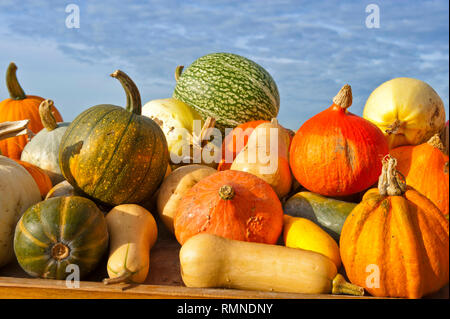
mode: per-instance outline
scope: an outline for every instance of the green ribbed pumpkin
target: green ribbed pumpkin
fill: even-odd
[[[38,203],[30,207],[23,215],[17,224],[14,237],[14,251],[20,265],[30,276],[53,279],[65,279],[72,271],[66,272],[68,265],[78,265],[81,279],[95,268],[107,249],[109,237],[105,218],[93,201],[79,196],[70,196],[52,198]]]
[[[177,83],[174,92],[173,97],[184,102],[197,110],[204,119],[211,117],[216,119],[216,127],[222,130],[226,128],[233,128],[242,123],[257,120],[269,120],[277,116],[280,105],[280,99],[278,89],[275,82],[269,73],[262,67],[256,63],[244,57],[229,53],[212,53],[195,60],[182,74],[182,67],[178,67],[176,73]]]
[[[119,80],[124,88],[127,98],[127,104],[126,109],[112,105],[98,105],[90,108],[78,115],[67,129],[60,143],[59,156],[59,164],[63,175],[66,179],[75,189],[100,203],[114,206],[125,203],[139,203],[150,198],[157,189],[162,181],[167,168],[169,157],[167,144],[164,134],[159,125],[149,118],[141,115],[141,101],[139,91],[131,79],[119,69],[111,75]]]

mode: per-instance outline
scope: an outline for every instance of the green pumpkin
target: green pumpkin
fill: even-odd
[[[204,56],[196,60],[181,74],[182,68],[178,67],[176,73],[177,83],[172,97],[189,105],[198,111],[204,118],[211,117],[216,120],[216,127],[224,131],[225,128],[233,128],[242,123],[257,120],[270,120],[278,115],[280,100],[278,89],[274,80],[266,70],[256,63],[244,57],[229,53],[212,53]]]
[[[329,198],[310,192],[299,192],[288,199],[284,205],[283,209],[285,214],[296,217],[300,217],[308,219],[312,221],[318,225],[336,240],[339,241],[340,236],[343,225],[347,217],[357,204]]]
[[[59,163],[62,173],[66,179],[76,190],[101,203],[114,206],[126,203],[139,203],[149,198],[155,193],[163,179],[167,168],[169,157],[167,144],[164,134],[159,125],[149,118],[141,115],[141,101],[139,91],[131,79],[124,73],[118,70],[111,75],[118,79],[124,87],[127,98],[127,104],[126,109],[112,105],[98,105],[90,108],[78,115],[67,129],[61,141],[59,152]]]
[[[20,265],[30,276],[37,277],[64,280],[72,271],[68,271],[67,265],[78,265],[80,277],[83,278],[95,268],[107,249],[109,238],[105,217],[91,200],[77,196],[69,196],[67,197],[57,197],[42,201],[30,207],[23,215],[16,226],[14,237],[14,252]]]

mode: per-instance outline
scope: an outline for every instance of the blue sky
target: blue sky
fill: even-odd
[[[0,0],[0,74],[12,60],[19,66],[18,77],[26,93],[53,99],[66,121],[71,121],[82,111],[91,106],[103,103],[125,105],[125,97],[119,83],[108,76],[116,69],[122,69],[134,79],[140,90],[143,102],[171,96],[175,84],[173,73],[177,65],[187,66],[200,56],[214,52],[232,52],[254,60],[269,71],[278,85],[281,99],[280,123],[296,131],[306,119],[331,105],[331,100],[343,84],[348,83],[352,86],[354,97],[352,112],[361,115],[365,102],[371,91],[383,82],[395,77],[406,76],[420,79],[430,84],[443,99],[448,115],[449,95],[449,1],[274,1],[170,1],[94,1],[21,1],[20,7],[15,0]],[[66,28],[66,4],[78,4],[80,11],[80,29]],[[365,22],[367,15],[366,6],[373,3],[380,7],[380,28],[367,28]],[[0,98],[8,97],[4,81],[4,76],[0,76]]]

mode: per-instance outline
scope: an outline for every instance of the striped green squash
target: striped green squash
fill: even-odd
[[[114,206],[125,203],[139,203],[150,198],[157,189],[162,181],[166,171],[169,159],[168,149],[166,139],[159,125],[149,118],[141,115],[141,102],[140,95],[133,81],[123,71],[117,71],[111,74],[123,84],[127,98],[127,108],[111,105],[97,105],[86,110],[76,117],[67,129],[61,140],[59,151],[59,164],[63,175],[79,194],[85,194],[98,203]]]
[[[173,97],[184,102],[197,110],[203,118],[212,117],[216,119],[216,127],[222,130],[226,128],[233,128],[242,123],[255,120],[269,120],[277,116],[280,104],[279,92],[275,82],[269,73],[258,64],[244,57],[229,53],[212,53],[204,56],[196,60],[181,74],[182,67],[177,68],[176,76],[177,82],[174,92]]]
[[[81,279],[95,268],[107,249],[109,238],[105,217],[91,200],[77,196],[68,196],[66,197],[57,197],[42,201],[28,208],[17,224],[14,236],[14,251],[20,265],[30,276],[53,279],[65,279],[69,274],[73,273],[73,269],[66,267],[70,265],[78,265]]]

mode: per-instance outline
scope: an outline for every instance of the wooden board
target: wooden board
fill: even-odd
[[[150,259],[150,269],[149,274],[144,284],[119,284],[106,286],[100,281],[107,276],[106,269],[106,257],[101,262],[97,270],[92,273],[85,281],[80,282],[79,288],[69,288],[64,281],[30,278],[16,262],[0,269],[0,299],[17,298],[24,299],[28,298],[37,299],[59,298],[70,299],[118,299],[131,298],[135,299],[150,298],[164,299],[169,298],[185,299],[192,298],[217,298],[234,299],[238,298],[251,299],[337,299],[374,298],[369,296],[359,297],[323,294],[319,295],[287,293],[248,291],[229,289],[213,289],[189,288],[184,286],[181,278],[178,255],[180,246],[173,236],[158,222],[159,237],[151,252]],[[447,286],[438,293],[429,298],[449,298],[449,290]]]

